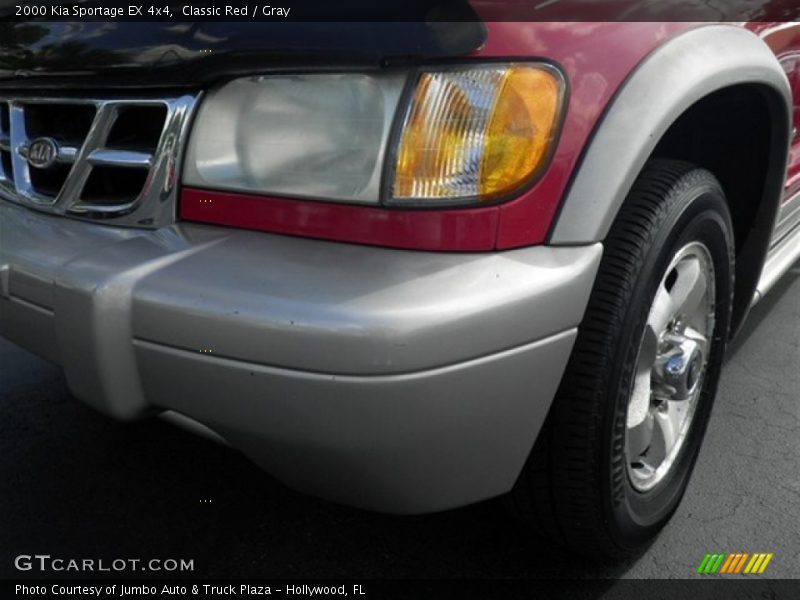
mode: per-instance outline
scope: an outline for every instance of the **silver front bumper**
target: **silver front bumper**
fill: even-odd
[[[0,201],[0,334],[62,366],[74,395],[113,417],[131,419],[164,410],[177,411],[210,427],[278,478],[298,489],[353,505],[400,513],[426,512],[465,504],[507,492],[512,487],[548,410],[565,365],[592,286],[602,250],[600,245],[558,248],[538,247],[486,254],[450,254],[391,250],[188,224],[150,231],[113,228],[41,214]]]

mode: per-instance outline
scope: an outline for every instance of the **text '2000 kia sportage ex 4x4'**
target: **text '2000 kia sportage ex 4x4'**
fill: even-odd
[[[127,420],[158,414],[207,427],[294,489],[364,508],[407,514],[439,511],[499,496],[537,531],[582,552],[617,557],[649,541],[673,514],[684,492],[708,422],[727,342],[759,299],[800,255],[800,146],[792,133],[800,114],[800,26],[792,23],[475,22],[443,24],[329,24],[201,23],[185,29],[166,23],[85,24],[80,68],[68,61],[71,29],[55,24],[13,24],[0,43],[0,334],[62,366],[73,396],[110,416]]]

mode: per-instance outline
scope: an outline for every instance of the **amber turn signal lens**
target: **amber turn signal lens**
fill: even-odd
[[[554,140],[564,95],[564,81],[556,70],[546,65],[516,64],[488,65],[477,68],[422,73],[420,77],[402,129],[396,160],[392,201],[466,199],[489,200],[508,194],[528,181],[543,163]]]

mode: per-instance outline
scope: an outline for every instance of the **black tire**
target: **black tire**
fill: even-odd
[[[674,513],[685,490],[709,420],[729,332],[733,290],[733,229],[723,189],[711,173],[681,161],[651,160],[638,177],[606,239],[601,264],[568,366],[546,421],[523,470],[506,503],[513,513],[527,522],[536,532],[577,552],[599,558],[619,558],[635,551],[653,538]],[[623,451],[628,400],[632,391],[632,374],[652,300],[676,250],[693,241],[701,241],[710,252],[713,261],[715,286],[715,320],[704,380],[687,436],[667,476],[653,489],[643,493],[632,486]]]

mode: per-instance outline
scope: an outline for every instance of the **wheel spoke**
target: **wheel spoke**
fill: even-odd
[[[643,339],[641,344],[637,366],[637,375],[645,371],[650,372],[654,365],[658,354],[659,336],[658,332],[653,329],[648,322],[645,328]]]
[[[640,348],[632,395],[628,405],[627,422],[627,427],[631,428],[640,424],[645,418],[650,408],[652,384],[651,380],[652,368],[656,358],[658,347],[658,340],[651,328],[647,327]]]
[[[692,317],[695,313],[706,295],[707,287],[706,276],[697,257],[679,262],[675,268],[677,277],[670,291],[671,302],[675,308],[675,316],[680,315]]]
[[[708,339],[698,331],[692,327],[687,327],[684,331],[683,335],[687,338],[691,339],[697,343],[704,357],[707,356],[708,348]]]
[[[680,402],[666,401],[666,411],[656,411],[655,416],[655,422],[664,445],[665,454],[669,452],[675,444],[679,434],[680,430],[681,409],[679,406]]]
[[[648,318],[647,325],[658,338],[666,329],[669,323],[674,317],[676,311],[676,307],[670,294],[662,283],[656,294]]]
[[[637,426],[644,421],[650,409],[651,399],[651,375],[649,369],[636,374],[632,395],[628,405],[627,420],[626,425],[629,429]]]
[[[627,429],[627,446],[629,454],[632,460],[635,460],[647,451],[652,442],[654,431],[654,418],[652,412],[648,410],[640,423],[633,427]]]

